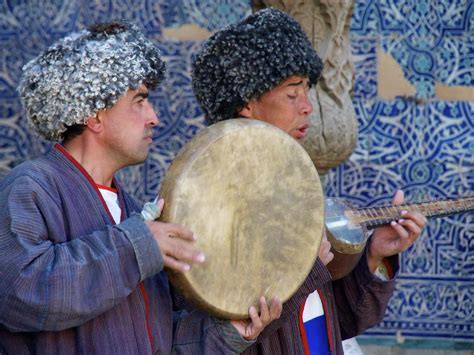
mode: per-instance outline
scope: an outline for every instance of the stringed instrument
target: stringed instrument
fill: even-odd
[[[387,206],[364,208],[354,208],[344,200],[339,198],[327,198],[325,201],[325,224],[328,240],[331,244],[331,250],[334,254],[334,258],[327,266],[334,280],[343,277],[353,270],[362,255],[369,236],[367,231],[381,226],[390,225],[390,222],[402,218],[400,213],[404,210],[409,211],[418,211],[428,218],[434,218],[446,216],[458,213],[463,213],[474,210],[474,196],[468,196],[459,198],[401,205],[397,206]]]

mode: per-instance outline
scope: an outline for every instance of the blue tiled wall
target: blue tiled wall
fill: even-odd
[[[353,101],[360,126],[359,144],[348,162],[330,172],[327,188],[329,194],[343,196],[357,205],[368,205],[388,202],[395,188],[403,188],[411,202],[474,193],[474,96],[468,101],[442,101],[435,96],[435,82],[447,86],[474,87],[474,3],[470,1],[431,1],[381,0],[376,1],[356,1],[351,26],[352,51],[355,59],[356,73]],[[474,341],[474,217],[472,212],[430,221],[427,228],[413,247],[401,257],[401,275],[396,292],[389,305],[384,323],[366,332],[369,336],[393,337],[398,331],[406,339],[441,339],[447,342]],[[397,97],[390,101],[381,99],[377,93],[377,49],[381,49],[396,59],[406,78],[416,88],[416,94],[411,97]]]
[[[472,0],[380,0],[356,2],[351,27],[351,35],[356,72],[353,100],[360,127],[358,147],[348,162],[332,170],[327,177],[327,194],[345,197],[356,205],[386,204],[396,188],[403,188],[411,201],[470,193],[474,192],[474,97],[469,101],[440,101],[434,93],[435,83],[451,86],[474,86],[474,4]],[[201,45],[200,41],[182,41],[166,39],[162,29],[192,23],[211,31],[244,17],[251,11],[248,0],[158,0],[134,1],[116,0],[83,2],[78,0],[33,2],[0,0],[0,175],[5,175],[14,165],[41,154],[49,146],[29,131],[16,91],[22,65],[58,38],[94,22],[120,18],[133,20],[158,44],[168,64],[168,80],[151,96],[161,120],[149,159],[143,165],[126,169],[119,173],[131,192],[140,200],[145,201],[155,196],[166,169],[178,150],[204,125],[201,112],[192,94],[189,71],[192,56]],[[398,330],[406,339],[438,339],[456,342],[474,342],[474,221],[472,213],[432,220],[417,243],[402,256],[401,277],[382,324],[366,333],[370,337],[393,337]],[[377,92],[377,51],[378,47],[393,56],[416,91],[413,98],[398,97],[390,101],[380,99]]]

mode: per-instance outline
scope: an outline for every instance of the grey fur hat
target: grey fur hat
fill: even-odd
[[[206,116],[206,120],[210,124],[226,119],[235,118],[238,110],[242,108],[250,99],[259,97],[276,86],[282,81],[293,75],[307,76],[310,83],[314,85],[319,78],[322,70],[322,62],[303,31],[298,22],[282,11],[272,8],[268,8],[255,13],[240,22],[228,26],[212,35],[207,41],[193,63],[192,74],[194,93]]]
[[[69,126],[86,123],[88,117],[94,116],[101,109],[110,108],[130,89],[137,89],[142,83],[152,90],[164,77],[165,65],[157,47],[141,33],[135,25],[123,22],[114,22],[94,25],[87,29],[72,34],[58,41],[23,67],[23,74],[19,87],[19,92],[29,120],[37,132],[48,140],[59,140]]]

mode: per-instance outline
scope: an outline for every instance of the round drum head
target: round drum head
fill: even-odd
[[[252,304],[258,307],[260,295],[264,295],[268,299],[276,295],[284,302],[293,295],[307,276],[317,256],[324,226],[323,196],[319,177],[311,159],[299,143],[280,129],[259,121],[247,119],[235,119],[218,123],[203,130],[187,144],[172,163],[162,184],[160,194],[166,202],[160,220],[184,225],[197,235],[196,247],[206,254],[205,264],[195,266],[187,273],[168,272],[171,282],[194,304],[217,316],[231,319],[248,318],[248,309]]]

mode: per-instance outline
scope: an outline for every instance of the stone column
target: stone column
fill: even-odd
[[[328,170],[344,162],[351,154],[357,144],[357,121],[350,94],[354,79],[354,67],[350,59],[351,52],[350,48],[349,29],[353,4],[353,0],[253,0],[253,9],[257,10],[267,7],[274,7],[286,12],[299,22],[323,61],[324,65],[322,76],[317,86],[310,91],[310,99],[314,106],[314,110],[310,117],[311,127],[303,144],[316,166],[320,175],[324,175]]]

